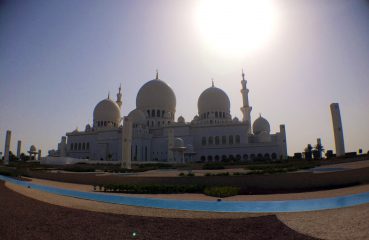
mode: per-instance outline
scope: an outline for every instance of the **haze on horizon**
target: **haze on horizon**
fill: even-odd
[[[83,130],[87,123],[92,123],[92,113],[96,104],[110,93],[113,98],[122,83],[123,99],[122,115],[126,115],[135,108],[136,94],[142,85],[155,77],[155,69],[159,69],[160,78],[169,84],[175,92],[177,100],[176,118],[182,115],[189,122],[197,113],[197,100],[202,91],[209,87],[213,77],[216,86],[224,90],[231,100],[231,114],[241,119],[241,69],[244,69],[248,83],[252,120],[256,119],[260,112],[270,123],[272,132],[278,131],[280,124],[286,124],[288,153],[301,152],[308,143],[315,144],[317,138],[321,138],[325,149],[335,149],[329,104],[335,102],[340,103],[346,151],[369,150],[369,93],[369,0],[306,1],[294,0],[265,1],[262,11],[272,5],[272,10],[250,17],[255,4],[213,7],[208,5],[202,11],[200,5],[210,1],[182,0],[134,1],[20,1],[2,0],[0,6],[0,151],[4,151],[5,134],[8,129],[12,131],[11,151],[15,154],[17,140],[22,140],[22,152],[26,152],[32,144],[42,149],[43,155],[56,146],[62,136],[76,128]],[[238,11],[229,13],[214,14],[210,11],[229,8]],[[231,5],[240,1],[225,1]],[[217,32],[220,28],[226,32]]]

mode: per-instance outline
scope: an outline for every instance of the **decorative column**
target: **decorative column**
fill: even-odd
[[[18,160],[20,160],[21,148],[21,142],[22,141],[18,140],[17,147],[17,156]]]
[[[122,134],[122,155],[121,168],[131,169],[131,155],[132,137],[132,131],[133,125],[132,127],[132,122],[128,117],[124,117],[123,121]]]
[[[174,129],[172,128],[168,128],[168,155],[167,153],[168,158],[168,162],[173,162],[174,160],[174,155],[173,151],[174,145]]]
[[[243,115],[243,121],[248,127],[248,133],[251,134],[251,115],[252,107],[249,106],[249,102],[248,97],[249,89],[247,89],[247,82],[245,79],[245,75],[242,69],[242,82],[241,80],[242,87],[241,91],[243,102],[243,107],[240,108],[241,111]]]
[[[4,165],[8,165],[9,163],[9,152],[10,148],[11,136],[11,132],[9,129],[6,133],[5,147],[4,154]]]
[[[288,155],[287,150],[286,133],[285,125],[281,124],[283,125],[280,125],[280,129],[281,143],[281,147],[282,149],[281,154],[284,159],[286,159]]]
[[[338,103],[332,103],[330,106],[332,118],[334,135],[335,140],[336,154],[337,157],[346,155],[345,154],[345,152],[344,139],[342,125],[340,110],[339,105]]]
[[[42,152],[40,148],[38,151],[38,161],[42,160],[41,159],[41,154]]]

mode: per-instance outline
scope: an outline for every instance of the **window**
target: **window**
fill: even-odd
[[[71,143],[70,148],[72,151],[73,149],[73,143]]]
[[[148,117],[150,117],[150,110],[147,110]]]
[[[74,143],[74,151],[78,150],[78,144],[76,143]]]
[[[89,142],[87,142],[86,147],[88,151],[89,149],[90,145],[89,147]]]
[[[205,146],[206,144],[206,137],[202,137],[202,145]]]
[[[207,158],[208,162],[212,162],[213,160],[212,156],[208,156]]]
[[[218,145],[219,145],[220,141],[219,140],[219,136],[216,136],[215,139],[215,144]]]
[[[85,143],[83,143],[82,146],[82,150],[85,150]]]
[[[157,110],[157,117],[160,117],[160,110]]]
[[[239,155],[236,155],[236,160],[239,161],[241,160],[241,155],[237,154]]]
[[[227,141],[225,140],[227,139],[226,136],[222,136],[222,144],[226,144]]]
[[[247,156],[249,155],[245,154],[243,156],[243,160],[246,161],[247,161],[249,157]]]
[[[233,144],[233,136],[229,136],[229,144]]]
[[[266,159],[270,159],[270,155],[267,153],[265,154],[264,155],[265,160]]]
[[[213,137],[211,135],[208,139],[209,146],[210,145],[214,144],[213,143]]]
[[[155,110],[152,110],[151,113],[151,117],[155,117]]]
[[[165,111],[163,109],[162,111],[162,117],[164,117],[164,115]]]
[[[201,156],[201,160],[203,163],[206,159],[206,157],[205,156]]]
[[[217,154],[215,157],[215,161],[218,162],[219,162],[220,158]]]
[[[218,118],[218,112],[215,112],[215,117]]]
[[[82,147],[80,142],[78,145],[78,150],[81,150],[81,146]]]
[[[236,135],[235,139],[236,137],[236,144],[239,144],[240,142],[240,136],[238,135]]]
[[[275,152],[273,153],[272,153],[271,157],[272,159],[276,159],[277,158],[277,154]]]
[[[222,155],[222,161],[227,161],[227,156],[226,155]]]

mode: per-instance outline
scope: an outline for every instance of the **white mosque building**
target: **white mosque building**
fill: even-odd
[[[124,158],[128,157],[133,162],[187,162],[191,161],[216,162],[229,160],[250,161],[259,158],[279,159],[287,157],[286,133],[284,125],[280,125],[280,132],[271,134],[269,122],[261,116],[254,121],[251,128],[251,112],[252,108],[249,104],[247,84],[244,73],[242,73],[242,87],[241,91],[243,102],[241,109],[243,116],[242,121],[230,115],[230,101],[226,93],[212,84],[208,89],[204,90],[198,99],[198,114],[188,123],[181,115],[175,120],[176,110],[176,97],[171,87],[159,78],[157,73],[156,78],[144,84],[138,92],[136,100],[136,109],[130,112],[124,121],[121,115],[122,101],[122,95],[120,86],[116,101],[109,98],[104,99],[97,104],[93,113],[93,125],[87,124],[84,131],[75,131],[66,133],[59,144],[57,151],[51,150],[48,155],[53,156],[102,161],[115,161],[119,162]],[[123,126],[127,121],[126,128]]]

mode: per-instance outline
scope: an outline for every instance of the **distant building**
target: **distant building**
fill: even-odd
[[[269,122],[260,115],[253,123],[251,128],[251,109],[249,105],[247,83],[242,72],[241,90],[243,102],[241,109],[243,116],[242,121],[230,115],[230,101],[226,93],[213,84],[203,91],[198,100],[198,113],[189,123],[181,116],[175,121],[176,107],[176,97],[172,89],[156,75],[156,78],[144,84],[138,92],[136,100],[136,109],[130,112],[128,117],[132,123],[131,160],[142,162],[184,162],[193,161],[216,162],[229,159],[248,161],[258,158],[278,159],[287,157],[286,129],[284,125],[280,125],[280,132],[271,135]],[[88,123],[83,131],[75,130],[66,134],[67,139],[63,138],[57,149],[49,151],[50,156],[62,156],[81,159],[112,161],[120,161],[122,157],[122,119],[121,113],[122,101],[121,87],[114,102],[109,96],[98,103],[94,109],[92,126]]]

